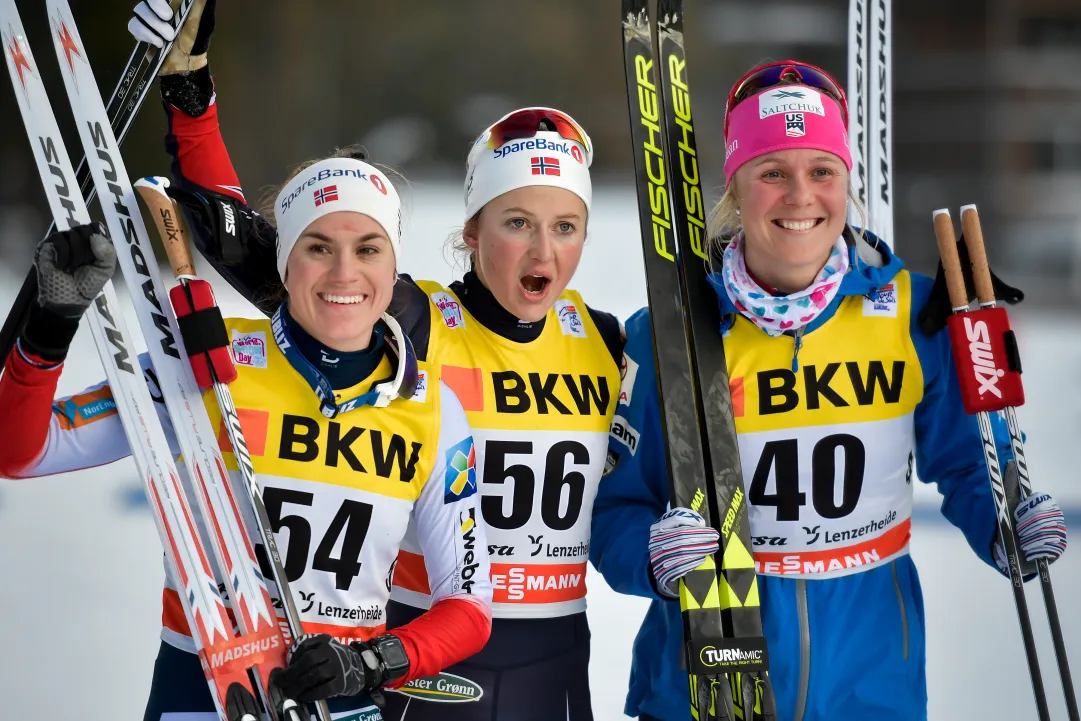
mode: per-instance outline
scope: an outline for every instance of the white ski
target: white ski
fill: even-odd
[[[849,7],[847,53],[847,93],[849,106],[848,133],[853,162],[852,183],[855,194],[869,211],[870,220],[868,229],[893,248],[895,239],[893,211],[895,190],[893,182],[892,83],[892,0],[850,0]],[[862,227],[864,221],[857,209],[850,206],[848,220],[853,226]]]
[[[227,651],[235,642],[234,632],[185,496],[167,441],[137,362],[112,284],[108,283],[87,317],[139,474],[143,479],[168,566],[179,588],[186,618],[200,652]],[[11,80],[50,207],[58,228],[65,229],[91,221],[34,59],[27,42],[14,0],[0,0],[0,35]],[[235,661],[204,666],[214,701],[220,716],[225,719],[226,698],[232,688],[252,693],[246,667]]]

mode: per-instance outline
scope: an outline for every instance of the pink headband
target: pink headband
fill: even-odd
[[[838,103],[820,91],[803,85],[786,84],[769,88],[756,95],[741,102],[731,111],[724,168],[727,186],[740,166],[757,157],[774,151],[797,148],[822,150],[839,156],[851,171],[852,162],[846,129]]]

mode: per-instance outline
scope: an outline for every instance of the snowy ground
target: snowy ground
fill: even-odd
[[[161,551],[130,460],[103,468],[21,483],[0,482],[0,693],[10,718],[112,721],[141,718],[156,649],[160,617]],[[1035,716],[1011,594],[1005,581],[973,557],[960,534],[940,519],[935,489],[919,486],[912,552],[921,572],[927,609],[930,719],[1029,719]],[[1081,434],[1081,409],[1073,377],[1081,368],[1081,323],[1067,315],[1046,316],[1031,308],[1013,313],[1022,348],[1028,402],[1019,415],[1029,437],[1029,462],[1036,487],[1053,492],[1067,510],[1076,546],[1081,539],[1081,496],[1072,451]],[[597,190],[589,240],[575,284],[590,303],[625,317],[645,302],[633,191],[621,187]],[[621,720],[633,637],[647,606],[642,599],[618,596],[591,572],[589,607],[594,643],[591,677],[597,721]],[[403,268],[416,276],[448,281],[454,272],[445,264],[442,240],[458,221],[461,189],[415,183],[403,249]],[[1081,551],[1074,547],[1052,570],[1074,672],[1081,682]],[[1038,588],[1027,589],[1054,719],[1066,719]],[[72,393],[104,376],[87,333],[81,330],[59,390]],[[8,309],[25,269],[0,269],[0,309]],[[239,315],[255,314],[223,289],[218,292],[228,312]]]

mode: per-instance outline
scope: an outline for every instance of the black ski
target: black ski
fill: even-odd
[[[658,0],[661,91],[658,95],[647,0],[623,0],[622,13],[625,64],[647,286],[672,505],[692,508],[721,533],[721,550],[684,578],[680,585],[686,663],[691,679],[691,715],[697,719],[740,719],[775,718],[773,695],[767,676],[768,656],[759,613],[757,581],[750,549],[750,537],[723,345],[719,333],[719,312],[706,276],[705,211],[699,175],[683,43],[681,0]],[[678,168],[678,178],[669,169]]]
[[[107,112],[113,132],[118,142],[122,143],[137,113],[140,108],[171,48],[171,43],[159,48],[144,42],[138,42],[107,105]],[[37,277],[35,269],[31,266],[0,332],[0,359],[6,358],[10,353],[25,323],[30,304],[37,297]],[[90,204],[96,193],[84,155],[78,166],[76,175],[85,203]],[[195,0],[183,0],[175,13],[171,23],[174,28],[182,27]],[[54,222],[47,231],[46,236],[57,230]]]

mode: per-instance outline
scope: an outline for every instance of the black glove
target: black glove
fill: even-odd
[[[38,291],[37,302],[32,304],[20,341],[25,349],[45,359],[58,362],[64,359],[82,317],[91,303],[101,292],[114,273],[117,261],[116,251],[103,225],[96,222],[51,234],[37,245],[34,262],[38,279]]]
[[[354,696],[365,693],[378,703],[381,699],[380,691],[385,683],[400,677],[407,671],[408,665],[389,668],[379,647],[383,643],[396,644],[398,652],[405,658],[400,643],[394,636],[382,636],[367,642],[355,642],[346,647],[326,634],[301,636],[290,649],[288,667],[275,671],[271,679],[284,697],[305,703],[341,696]]]
[[[234,289],[270,317],[280,304],[281,279],[278,274],[276,256],[277,230],[263,217],[241,202],[229,196],[204,189],[192,190],[173,184],[166,191],[182,207],[195,246],[212,267],[219,272]]]
[[[934,334],[946,327],[946,320],[952,313],[952,307],[941,261],[939,261],[935,280],[928,301],[918,315],[918,326],[923,333],[929,336]],[[1025,298],[1023,292],[1007,284],[996,276],[992,269],[991,274],[993,290],[996,299],[1012,305],[1019,303]],[[976,296],[970,259],[963,234],[957,244],[957,250],[964,277],[967,295],[970,301]]]

